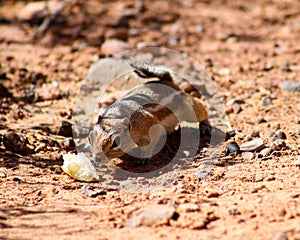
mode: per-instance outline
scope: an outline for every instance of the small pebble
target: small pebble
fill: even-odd
[[[298,159],[293,162],[294,165],[300,168],[300,157],[299,155]]]
[[[235,104],[231,107],[233,108],[233,112],[236,114],[240,113],[242,110],[241,106],[239,105],[241,104]]]
[[[213,175],[211,170],[204,170],[200,171],[196,173],[195,172],[195,176],[197,177],[197,185],[201,180],[206,179],[212,177]]]
[[[2,172],[0,172],[0,178],[5,178],[7,176],[6,173]]]
[[[195,212],[200,210],[200,208],[197,204],[191,203],[182,203],[184,204],[180,204],[177,209],[178,212]]]
[[[72,125],[71,123],[64,121],[61,126],[58,132],[59,135],[67,137],[71,137],[73,136]]]
[[[216,198],[220,196],[221,194],[218,192],[211,192],[206,196],[209,198]]]
[[[228,210],[229,215],[236,216],[236,215],[240,215],[242,213],[237,209],[239,208],[235,207]]]
[[[227,156],[231,154],[234,154],[232,155],[237,156],[240,152],[240,148],[236,142],[232,142],[228,144],[225,148],[224,153],[225,151],[225,156]]]
[[[260,155],[264,157],[269,155],[273,150],[272,148],[266,148],[260,151]]]
[[[18,133],[13,131],[8,131],[3,137],[3,143],[6,149],[13,152],[17,153],[21,153],[25,151],[26,151],[27,140],[26,135],[22,133]]]
[[[232,71],[228,68],[222,68],[218,71],[219,75],[225,76],[230,74],[231,72]]]
[[[252,152],[242,152],[242,158],[247,161],[249,161],[253,159],[254,159],[254,153]]]
[[[256,139],[255,139],[251,141],[243,143],[240,147],[241,150],[243,151],[247,151],[251,152],[254,151],[258,151],[264,148],[264,143],[263,139],[259,138],[258,138]]]
[[[271,175],[267,177],[263,180],[266,181],[274,181],[276,178],[272,175]]]
[[[286,147],[286,144],[284,140],[280,139],[277,140],[274,141],[274,143],[273,141],[271,147],[278,151]]]
[[[287,137],[285,133],[286,132],[280,131],[282,130],[278,130],[274,132],[272,130],[270,133],[270,140],[273,141],[279,139],[287,139]]]
[[[235,98],[228,100],[226,104],[228,106],[233,106],[235,104],[243,104],[246,102],[242,99],[238,99]]]
[[[94,198],[95,198],[101,195],[106,195],[107,193],[107,191],[102,188],[98,187],[95,187],[88,184],[84,185],[83,185],[81,189],[81,193],[89,197]]]
[[[128,29],[124,28],[117,28],[115,29],[111,28],[110,30],[109,28],[105,34],[105,38],[108,39],[118,39],[124,41],[126,41],[128,38],[129,34]]]
[[[265,98],[264,96],[261,102],[262,106],[267,106],[272,105],[272,100],[269,96],[265,96]]]
[[[12,97],[12,93],[10,93],[10,92],[1,82],[0,85],[0,99],[3,98],[8,97]]]
[[[255,193],[258,192],[258,191],[263,189],[264,187],[265,189],[265,185],[261,184],[263,185],[254,186],[256,187],[251,187],[250,190],[251,193]]]

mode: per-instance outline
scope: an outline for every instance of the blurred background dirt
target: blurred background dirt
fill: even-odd
[[[45,2],[2,0],[0,4],[0,135],[0,239],[185,239],[300,239],[300,139],[300,44],[300,1],[294,0],[228,1],[224,0],[144,1],[96,1],[92,0],[48,1],[45,9]],[[229,122],[238,133],[232,134],[228,142],[235,141],[240,145],[259,139],[264,141],[264,147],[257,146],[238,155],[220,159],[206,176],[200,165],[184,172],[169,186],[159,191],[146,194],[127,194],[111,189],[101,189],[101,183],[86,184],[72,179],[61,171],[62,159],[61,154],[75,149],[71,130],[73,105],[80,86],[92,64],[99,59],[128,49],[145,46],[165,47],[185,53],[202,64],[213,79],[223,98]],[[194,174],[200,171],[199,184]]]

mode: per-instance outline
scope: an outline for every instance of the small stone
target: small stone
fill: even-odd
[[[283,90],[289,91],[292,92],[300,92],[300,82],[298,82],[290,80],[287,80],[279,84],[280,88]]]
[[[300,157],[299,155],[298,159],[293,162],[294,165],[298,167],[300,167]]]
[[[195,176],[197,177],[197,183],[202,180],[205,179],[212,177],[213,175],[211,170],[202,170],[196,173],[195,172]]]
[[[5,172],[0,172],[0,178],[6,178],[6,176],[7,176]]]
[[[71,123],[64,121],[61,126],[58,132],[59,135],[67,137],[71,137],[73,136],[72,125]]]
[[[269,155],[273,150],[272,148],[266,148],[260,151],[260,155],[262,155],[264,157]]]
[[[239,104],[235,104],[231,107],[233,108],[233,112],[236,114],[240,113],[242,110],[241,106]]]
[[[184,204],[180,204],[177,209],[178,212],[192,212],[199,211],[200,209],[200,208],[197,204],[189,203],[182,203]]]
[[[4,70],[3,72],[0,68],[0,79],[3,80],[9,80],[9,77],[8,79],[7,74]],[[0,65],[0,67],[1,67],[1,66]]]
[[[163,205],[150,205],[139,210],[135,213],[133,217],[130,218],[126,225],[127,227],[132,228],[138,227],[141,226],[155,226],[168,225],[171,219],[173,220],[177,220],[179,216],[179,214],[175,211],[174,207],[167,206]]]
[[[106,195],[107,193],[107,191],[102,188],[98,187],[92,186],[89,184],[85,184],[87,185],[83,185],[81,189],[81,193],[89,197],[94,198],[95,198],[101,195]]]
[[[272,99],[268,96],[266,96],[262,98],[261,105],[263,106],[267,106],[272,105]]]
[[[19,177],[13,177],[12,180],[19,183],[22,181]]]
[[[10,92],[1,82],[0,85],[0,99],[3,98],[5,98],[12,97],[12,93],[10,93]]]
[[[254,159],[254,153],[250,152],[242,152],[242,158],[247,161],[249,161],[253,159]]]
[[[240,148],[236,142],[232,142],[228,144],[225,148],[225,156],[227,156],[231,154],[234,154],[232,155],[237,156],[240,152]]]
[[[103,54],[108,56],[109,55],[113,55],[129,49],[130,47],[131,46],[127,43],[123,41],[115,39],[108,39],[102,44],[101,49]]]
[[[226,104],[228,106],[233,106],[235,104],[243,104],[246,102],[242,99],[238,99],[235,98],[228,100]]]
[[[114,28],[110,29],[106,32],[105,37],[106,38],[114,39],[118,39],[124,41],[126,41],[128,38],[129,34],[128,29],[124,28],[119,28],[113,29]]]
[[[254,130],[253,132],[252,130],[251,136],[252,138],[256,138],[260,136],[260,132],[256,130]]]
[[[264,148],[264,143],[263,139],[259,138],[255,139],[251,141],[244,143],[240,146],[240,149],[243,151],[253,152],[254,151],[258,151]]]
[[[277,140],[276,140],[273,142],[272,143],[271,147],[278,151],[286,147],[286,145],[285,140],[279,139]]]
[[[25,96],[24,97],[24,101],[28,103],[32,103],[30,104],[37,102],[39,98],[38,93],[36,93],[36,92],[32,90],[32,91],[27,92]]]
[[[210,198],[216,198],[220,196],[221,194],[218,192],[212,192],[208,194],[207,197]]]
[[[13,152],[18,153],[22,153],[26,151],[27,149],[27,140],[26,135],[22,133],[18,133],[13,131],[8,131],[3,137],[3,143],[6,149]]]
[[[271,175],[267,177],[263,180],[266,181],[274,181],[276,178],[272,175]]]
[[[242,213],[237,209],[239,208],[235,207],[228,210],[229,215],[236,216],[236,215],[240,215]]]
[[[39,144],[34,150],[35,152],[39,152],[44,151],[47,149],[47,144],[43,142],[44,143]]]
[[[218,71],[219,75],[225,76],[230,74],[231,72],[232,71],[228,68],[222,68]]]
[[[287,138],[286,134],[282,131],[280,130],[275,131],[277,132],[270,132],[270,140],[273,141],[279,139],[287,139]]]
[[[265,187],[265,185],[261,184],[263,185],[254,186],[256,187],[251,187],[250,190],[251,193],[255,193],[259,191],[260,190],[264,189]]]

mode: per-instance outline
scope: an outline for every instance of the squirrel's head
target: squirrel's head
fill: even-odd
[[[109,159],[117,157],[120,157],[135,147],[137,145],[131,140],[130,133],[130,121],[126,118],[121,119],[117,119],[105,118],[99,117],[98,121],[89,135],[89,140],[91,147],[93,153],[97,155],[106,155]]]

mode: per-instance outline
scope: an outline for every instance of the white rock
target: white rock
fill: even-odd
[[[264,143],[263,139],[259,138],[257,139],[255,139],[251,141],[244,143],[240,146],[240,150],[244,151],[248,151],[250,152],[254,151],[258,151],[262,149],[264,147]]]
[[[77,180],[89,182],[94,181],[98,181],[99,177],[94,167],[91,162],[83,153],[79,153],[78,155],[74,154],[66,153],[68,154],[63,154],[64,164],[63,162],[62,170],[73,178],[77,179]]]
[[[221,68],[218,73],[223,76],[228,75],[232,72],[231,71],[229,68]]]
[[[260,153],[263,157],[266,156],[267,156],[274,150],[271,148],[266,148],[262,150],[261,149]]]

